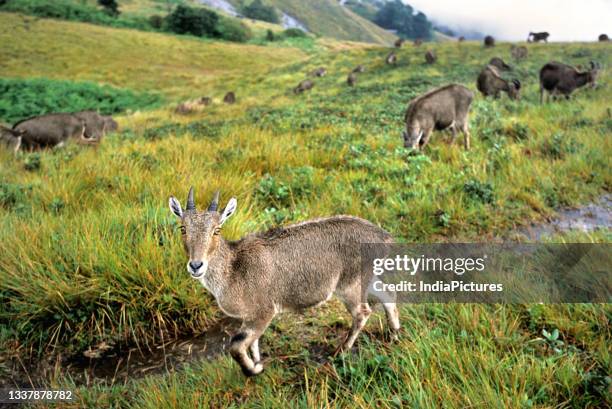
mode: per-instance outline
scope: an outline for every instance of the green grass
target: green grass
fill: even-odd
[[[408,100],[432,87],[449,82],[461,82],[473,90],[479,69],[494,55],[509,58],[509,43],[485,50],[478,44],[435,44],[438,63],[425,66],[422,49],[402,48],[396,69],[383,64],[388,50],[334,42],[313,50],[309,58],[296,48],[241,46],[43,20],[27,32],[14,15],[0,14],[0,21],[12,29],[2,35],[2,75],[96,81],[141,91],[158,91],[170,96],[195,96],[231,88],[238,91],[238,105],[215,104],[192,116],[178,116],[171,106],[119,116],[121,133],[109,136],[97,150],[75,147],[15,157],[0,150],[0,350],[3,354],[78,353],[102,341],[119,345],[150,345],[175,336],[205,331],[220,315],[210,295],[186,275],[176,221],[167,208],[168,195],[185,196],[189,186],[196,185],[196,201],[203,204],[220,187],[223,201],[236,195],[239,210],[223,230],[229,240],[272,225],[343,213],[364,217],[391,231],[399,240],[409,242],[490,241],[525,223],[550,217],[559,206],[584,204],[611,189],[608,73],[602,72],[600,88],[580,90],[571,101],[539,106],[536,73],[550,59],[585,64],[592,59],[610,66],[606,44],[529,44],[530,57],[513,71],[525,86],[522,101],[475,99],[471,113],[472,150],[445,144],[448,135],[436,133],[423,155],[413,155],[401,147],[402,116]],[[317,351],[331,352],[348,324],[348,316],[337,301],[301,316],[281,316],[264,336],[261,350],[271,358],[263,377],[246,380],[228,357],[205,363],[194,363],[179,373],[154,376],[120,385],[101,384],[78,388],[79,407],[219,407],[228,405],[252,407],[372,407],[604,407],[610,404],[610,305],[407,305],[402,307],[403,337],[397,345],[382,341],[382,317],[373,316],[355,354],[321,363]],[[312,69],[323,64],[330,72],[309,93],[296,97],[290,90]],[[355,88],[345,86],[347,72],[361,62],[368,67]],[[610,243],[609,232],[555,239]],[[542,334],[558,329],[561,353]],[[51,385],[72,385],[60,372],[49,377]],[[204,66],[211,74],[200,79]],[[47,41],[47,49],[35,40]]]

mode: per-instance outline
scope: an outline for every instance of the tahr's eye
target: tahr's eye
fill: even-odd
[[[186,235],[186,227],[184,226],[180,226],[181,233],[182,235]]]
[[[219,235],[221,231],[221,230],[218,226],[216,229],[215,227],[213,234],[215,235]]]

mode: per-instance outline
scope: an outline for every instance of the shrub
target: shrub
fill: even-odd
[[[164,24],[164,17],[160,15],[154,15],[150,16],[148,21],[152,28],[157,29],[159,30],[163,28]]]
[[[25,205],[28,201],[27,197],[32,188],[30,185],[25,185],[15,184],[0,182],[0,206],[10,210],[18,210],[25,207]]]
[[[120,14],[116,0],[98,0],[98,4],[103,7],[107,13],[108,14],[112,16],[117,16]]]
[[[221,38],[228,41],[239,42],[245,42],[249,40],[252,36],[251,30],[247,26],[235,19],[229,18],[221,18],[217,27],[219,33]]]
[[[300,38],[307,37],[307,33],[300,29],[296,28],[291,28],[284,30],[282,33],[283,37],[290,38]]]
[[[243,7],[242,10],[243,15],[247,17],[252,19],[265,21],[273,23],[279,23],[280,21],[278,14],[275,8],[267,5],[262,2],[262,0],[253,0],[250,4]]]
[[[268,29],[266,33],[266,41],[270,41],[269,42],[275,41],[275,36],[272,30]]]
[[[109,86],[102,86],[93,83],[40,79],[0,79],[0,121],[13,122],[33,116],[56,112],[72,112],[90,109],[100,110],[103,114],[110,114],[119,112],[129,109],[137,109],[156,105],[161,101],[161,97],[155,94],[145,93],[136,93],[130,90],[120,89]]]
[[[46,18],[62,19],[72,21],[79,21],[102,25],[132,28],[144,30],[149,30],[152,28],[146,19],[134,17],[124,17],[118,18],[116,14],[113,15],[82,2],[76,2],[69,0],[56,0],[52,1],[38,0],[6,0],[2,3],[0,0],[0,10],[5,11],[16,12]]]
[[[179,5],[175,10],[166,17],[166,25],[169,31],[179,34],[189,34],[202,37],[216,37],[220,35],[217,27],[219,20],[219,15],[212,11],[201,8],[194,8],[182,5]]]
[[[566,155],[578,152],[583,146],[572,138],[567,137],[562,133],[557,133],[549,140],[545,140],[541,145],[540,149],[543,155],[556,159],[563,159]]]
[[[41,159],[40,154],[36,153],[32,153],[25,157],[24,162],[24,168],[29,171],[35,171],[40,169],[41,163]]]
[[[487,182],[481,182],[477,180],[471,180],[463,185],[463,191],[472,199],[478,201],[482,203],[492,203],[494,199],[494,192],[493,188],[491,184]]]

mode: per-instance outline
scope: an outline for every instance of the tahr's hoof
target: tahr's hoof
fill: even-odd
[[[245,367],[241,367],[243,372],[245,376],[250,377],[258,375],[262,373],[264,369],[263,365],[258,362],[254,365],[253,369],[250,369]]]

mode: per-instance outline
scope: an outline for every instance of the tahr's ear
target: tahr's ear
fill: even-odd
[[[231,198],[228,203],[223,212],[220,219],[220,225],[221,225],[235,212],[237,205],[237,201],[235,198]]]
[[[169,207],[170,209],[177,217],[182,218],[183,216],[183,211],[181,207],[180,203],[175,197],[171,196],[169,199]]]

